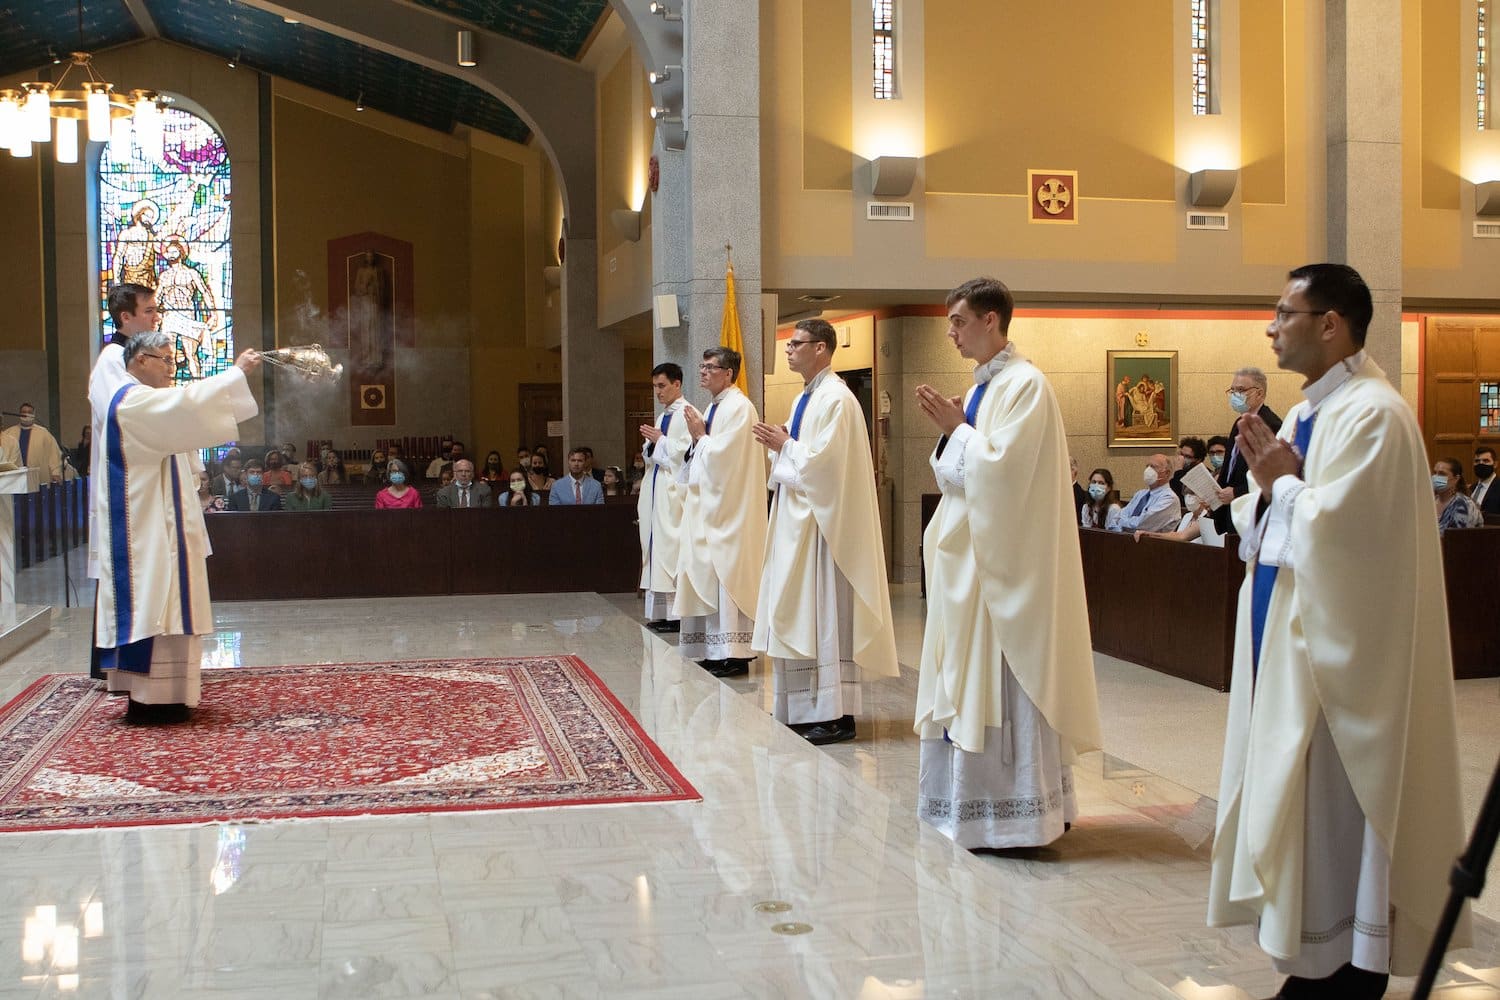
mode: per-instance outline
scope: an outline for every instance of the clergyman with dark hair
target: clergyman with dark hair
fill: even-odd
[[[1302,375],[1304,400],[1289,410],[1279,436],[1254,412],[1240,417],[1237,442],[1251,472],[1250,490],[1231,505],[1247,572],[1241,593],[1211,875],[1208,921],[1213,926],[1253,925],[1261,947],[1288,978],[1277,995],[1284,998],[1379,998],[1392,975],[1416,975],[1447,899],[1447,872],[1463,846],[1452,672],[1442,558],[1423,436],[1412,411],[1363,347],[1374,310],[1371,293],[1358,273],[1344,264],[1313,264],[1291,271],[1266,332],[1279,368]],[[1471,938],[1465,918],[1451,942],[1458,949]]]
[[[643,439],[642,456],[646,466],[638,497],[638,520],[642,557],[642,572],[639,586],[645,593],[645,616],[652,631],[663,633],[679,631],[680,623],[672,608],[676,590],[677,567],[682,531],[682,504],[685,487],[680,480],[691,438],[683,413],[683,369],[674,362],[663,362],[652,370],[652,388],[662,411],[654,424],[643,424],[638,428]]]

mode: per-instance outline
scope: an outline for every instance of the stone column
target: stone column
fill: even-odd
[[[562,335],[563,409],[566,431],[565,448],[587,445],[595,449],[597,466],[614,464],[625,457],[624,422],[623,350],[619,334],[597,329],[597,248],[595,239],[567,239],[562,284]]]
[[[687,145],[685,152],[657,149],[661,181],[653,205],[653,285],[655,294],[677,294],[686,328],[655,332],[654,349],[658,361],[671,360],[683,365],[688,399],[700,404],[696,367],[704,349],[720,344],[725,284],[725,244],[733,245],[737,300],[751,400],[760,408],[763,400],[761,310],[759,7],[736,0],[697,0],[687,8],[685,71]]]
[[[1328,259],[1355,267],[1368,282],[1374,301],[1374,315],[1366,343],[1367,352],[1399,388],[1401,374],[1402,244],[1402,0],[1326,0],[1327,186]]]

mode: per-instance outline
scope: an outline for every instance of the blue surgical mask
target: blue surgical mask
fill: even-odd
[[[301,477],[300,483],[304,489],[311,490],[316,489],[318,481],[315,477]]]
[[[1088,495],[1095,501],[1101,501],[1108,494],[1108,487],[1103,484],[1097,483],[1091,483],[1088,488]]]
[[[263,483],[263,477],[259,474],[252,474],[247,476],[247,486],[259,488]]]
[[[404,473],[398,472],[392,472],[389,476],[389,480],[392,485],[403,485],[406,481],[406,477]]]
[[[1450,481],[1448,476],[1443,475],[1433,475],[1431,478],[1432,486],[1435,493],[1440,493],[1447,490]]]
[[[1215,453],[1208,456],[1208,463],[1210,467],[1217,471],[1224,465],[1224,455]]]
[[[1248,411],[1249,407],[1247,394],[1242,392],[1231,392],[1229,395],[1229,403],[1230,407],[1234,412],[1242,414]]]

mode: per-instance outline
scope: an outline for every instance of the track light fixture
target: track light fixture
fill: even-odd
[[[466,29],[459,29],[457,33],[457,64],[462,67],[472,67],[477,65],[474,52],[474,42],[473,31]]]
[[[661,17],[667,21],[682,21],[682,16],[681,12],[674,12],[667,5],[656,0],[652,0],[649,6],[650,13]]]
[[[653,70],[649,72],[648,77],[649,82],[654,85],[666,82],[673,79],[674,71],[681,72],[682,68],[680,65],[669,64],[660,70]]]

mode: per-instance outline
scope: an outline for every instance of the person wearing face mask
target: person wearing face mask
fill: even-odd
[[[545,457],[533,453],[530,463],[530,469],[527,475],[528,485],[528,490],[541,493],[545,497],[550,496],[550,491],[555,482],[548,472]]]
[[[1489,446],[1481,446],[1475,449],[1473,469],[1475,480],[1469,495],[1484,515],[1500,516],[1500,485],[1495,478],[1495,466],[1496,452],[1494,448]]]
[[[1247,366],[1236,371],[1226,392],[1229,407],[1235,415],[1235,421],[1229,433],[1227,454],[1224,463],[1217,472],[1221,505],[1212,515],[1215,523],[1215,529],[1221,533],[1233,533],[1235,529],[1230,511],[1230,502],[1236,497],[1245,495],[1249,489],[1249,467],[1237,444],[1241,415],[1253,414],[1266,423],[1274,434],[1280,430],[1282,419],[1265,402],[1268,383],[1265,373],[1259,367]]]
[[[507,491],[499,501],[499,507],[516,507],[541,506],[543,502],[541,491],[529,489],[527,474],[518,469],[510,472]]]
[[[243,512],[260,512],[279,511],[283,509],[282,497],[267,487],[263,463],[258,460],[252,460],[245,465],[242,477],[244,489],[231,495],[228,499],[229,510]]]
[[[1205,442],[1196,436],[1189,436],[1181,439],[1179,446],[1180,467],[1171,477],[1169,485],[1181,504],[1186,502],[1182,480],[1184,475],[1196,465],[1205,461],[1207,450]]]
[[[1462,466],[1456,458],[1442,458],[1433,463],[1431,479],[1436,506],[1439,529],[1483,527],[1484,519],[1480,507],[1465,493]]]
[[[1096,468],[1090,475],[1085,500],[1080,509],[1080,527],[1109,530],[1118,530],[1118,523],[1122,513],[1110,471],[1104,468]]]
[[[1230,443],[1228,438],[1220,435],[1216,435],[1209,438],[1206,445],[1206,452],[1205,463],[1212,474],[1217,479],[1227,459]]]
[[[284,508],[289,511],[297,512],[306,511],[326,511],[332,509],[332,499],[330,494],[322,488],[318,478],[317,467],[314,462],[302,462],[299,468],[299,477],[295,488],[284,496]]]
[[[36,422],[34,404],[24,402],[18,409],[18,424],[0,432],[0,450],[13,456],[12,461],[19,460],[16,464],[43,469],[54,485],[62,482],[62,454],[55,438],[46,428]]]
[[[1169,464],[1166,455],[1156,454],[1150,459],[1143,473],[1144,489],[1137,491],[1125,508],[1117,524],[1109,529],[1126,533],[1164,531],[1174,527],[1182,514],[1181,505],[1169,485]]]
[[[292,489],[295,484],[295,479],[282,453],[277,449],[273,448],[265,454],[263,478],[266,488],[282,496]]]
[[[423,505],[419,492],[409,484],[409,470],[405,462],[399,459],[391,459],[388,464],[387,474],[389,485],[377,493],[374,505],[376,509],[421,509]]]

